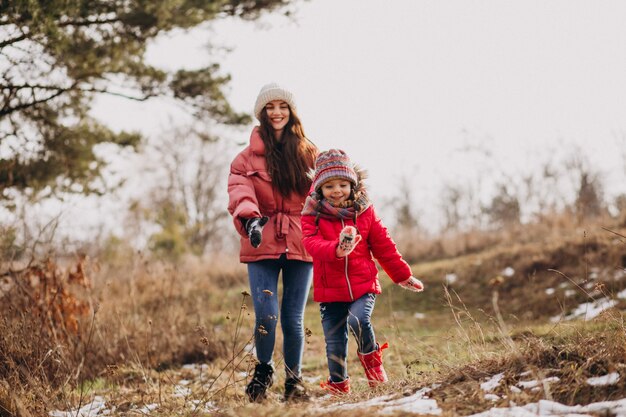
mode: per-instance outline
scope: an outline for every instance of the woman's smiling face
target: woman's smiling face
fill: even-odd
[[[266,112],[270,123],[275,132],[281,133],[288,122],[289,121],[290,113],[289,107],[287,103],[281,100],[275,100],[267,103],[265,107]]]

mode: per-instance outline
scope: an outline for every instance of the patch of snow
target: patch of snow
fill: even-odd
[[[458,280],[458,276],[454,273],[449,273],[445,275],[445,281],[447,285],[453,284]]]
[[[550,295],[554,294],[555,293],[555,289],[553,288],[549,288],[545,290],[545,294]]]
[[[617,298],[622,299],[626,299],[626,289],[623,290],[617,293]]]
[[[526,381],[519,381],[517,384],[518,387],[523,388],[533,388],[538,387],[543,383],[547,383],[559,381],[559,378],[555,377],[548,377],[550,378],[546,378],[541,381],[536,380]]]
[[[515,270],[511,267],[509,266],[502,270],[500,274],[506,277],[511,277],[515,274]]]
[[[481,383],[480,386],[485,392],[490,392],[498,386],[504,375],[503,373],[498,373],[500,374],[493,375],[490,379],[485,382]]]
[[[441,415],[442,411],[438,406],[436,400],[425,398],[425,393],[423,389],[410,396],[388,402],[379,413],[385,415],[390,414],[394,414],[397,412],[403,412],[419,414]]]
[[[419,319],[424,319],[426,317],[424,313],[415,312],[413,316],[414,318]]]
[[[563,282],[557,287],[561,288],[565,288],[569,287],[570,284],[567,282]]]
[[[593,282],[587,282],[584,286],[585,289],[590,289],[594,288],[596,284]]]
[[[571,297],[575,295],[576,295],[577,291],[572,289],[567,289],[564,293],[565,296],[567,297]]]
[[[626,274],[626,269],[620,269],[615,272],[613,277],[615,281],[618,281],[622,279]]]
[[[522,391],[521,389],[513,385],[511,386],[509,386],[509,390],[514,393],[521,393]]]
[[[176,385],[175,387],[174,385],[174,390],[173,397],[187,397],[187,396],[191,395],[191,389],[182,385]]]
[[[156,403],[151,403],[153,404],[148,404],[143,406],[142,408],[137,410],[140,414],[148,414],[152,411],[158,408],[159,405]]]
[[[490,393],[486,393],[488,394],[485,394],[484,398],[488,400],[495,401],[499,400],[501,398],[498,395]]]
[[[617,303],[617,301],[608,299],[609,298],[604,298],[588,303],[584,303],[580,305],[569,315],[565,317],[566,320],[581,317],[583,317],[585,321],[590,320],[596,317],[605,310],[614,307]]]
[[[113,411],[106,409],[106,404],[104,398],[100,396],[95,396],[93,401],[83,406],[76,410],[68,411],[53,411],[49,412],[49,416],[54,417],[92,417],[109,415]]]
[[[206,364],[186,364],[182,366],[182,369],[187,370],[198,372],[204,372],[208,371],[209,366]]]
[[[312,377],[307,376],[303,376],[303,380],[306,382],[313,384],[314,384],[321,380],[323,378],[319,375]]]
[[[219,409],[215,404],[214,402],[210,401],[204,402],[206,401],[196,400],[191,400],[189,404],[189,408],[193,410],[197,410],[201,411],[212,412],[219,411]]]
[[[249,343],[251,344],[247,344],[244,348],[244,351],[249,353],[255,356],[256,356],[256,349],[254,344],[253,343]]]
[[[427,398],[426,394],[432,389],[428,388],[424,388],[409,396],[394,399],[395,395],[386,395],[370,399],[366,401],[355,403],[336,403],[322,409],[323,410],[351,410],[365,408],[373,408],[371,407],[382,408],[377,412],[382,415],[393,414],[399,412],[421,414],[441,415],[442,411],[438,406],[436,400]],[[372,410],[368,410],[369,415]]]
[[[597,270],[592,270],[589,275],[589,279],[594,280],[598,278],[598,274]]]
[[[619,417],[626,417],[626,399],[622,399],[615,401],[607,401],[582,405],[568,406],[558,403],[546,400],[541,400],[537,403],[533,403],[522,406],[517,406],[506,408],[493,408],[489,410],[469,416],[467,417],[526,417],[549,416],[560,417],[571,416],[586,416],[591,414],[598,415],[613,415]]]
[[[604,311],[615,306],[618,302],[615,300],[611,300],[607,298],[603,298],[596,301],[581,304],[567,316],[555,316],[550,319],[551,322],[557,322],[561,320],[572,320],[578,318],[582,318],[586,321],[590,320],[596,317]]]
[[[184,380],[180,380],[178,384],[184,386],[188,385],[192,382],[189,380],[188,380],[182,379]]]
[[[617,383],[619,381],[620,377],[619,373],[613,372],[602,376],[596,377],[592,377],[587,379],[587,384],[594,386],[612,385]]]
[[[386,401],[393,399],[393,395],[383,395],[385,396],[375,397],[370,399],[366,401],[354,403],[337,403],[326,408],[334,410],[337,409],[347,410],[354,409],[365,408],[384,405]]]

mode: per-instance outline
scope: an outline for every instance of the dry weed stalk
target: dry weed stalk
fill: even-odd
[[[191,415],[196,416],[201,411],[200,408],[204,406],[215,396],[238,384],[240,381],[235,377],[236,372],[244,361],[249,360],[249,353],[245,353],[245,349],[254,339],[254,333],[238,348],[238,341],[243,325],[243,312],[247,310],[246,298],[251,295],[246,291],[242,291],[242,299],[234,331],[231,352],[227,362],[222,368],[218,374],[209,385],[202,390],[199,400],[195,403]],[[228,372],[230,370],[224,386],[211,393],[211,391],[221,376]]]
[[[485,347],[486,343],[484,334],[481,326],[474,318],[456,291],[453,290],[455,296],[459,303],[461,304],[462,308],[455,306],[448,287],[444,285],[444,293],[448,307],[449,307],[457,326],[458,331],[465,341],[468,347],[470,352],[475,359],[479,359],[480,355],[476,348],[476,343],[462,322],[462,315],[466,316],[471,322],[473,327],[477,332],[480,338],[481,345]]]

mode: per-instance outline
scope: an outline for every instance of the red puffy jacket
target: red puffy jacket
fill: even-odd
[[[231,164],[228,180],[228,187],[229,199],[228,210],[233,217],[234,225],[241,237],[240,261],[245,263],[266,259],[277,259],[283,254],[287,254],[288,259],[311,262],[313,258],[305,251],[302,241],[302,234],[300,216],[306,196],[294,193],[287,198],[283,197],[275,188],[267,171],[265,155],[265,147],[256,126],[251,133],[249,146],[242,150],[234,159]],[[261,246],[254,248],[250,243],[242,219],[266,216],[270,218],[263,229]]]
[[[318,302],[352,302],[367,293],[381,293],[378,271],[373,258],[377,260],[395,284],[407,279],[412,275],[409,265],[403,260],[386,228],[376,214],[374,208],[371,206],[357,216],[356,225],[353,220],[332,219],[320,218],[316,227],[314,215],[302,215],[303,242],[306,249],[313,257],[314,279],[314,300]],[[335,251],[338,245],[340,232],[347,225],[356,226],[362,239],[346,258],[337,258]]]

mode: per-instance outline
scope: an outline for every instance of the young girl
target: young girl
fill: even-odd
[[[320,302],[321,319],[325,338],[327,359],[330,377],[320,385],[334,394],[350,393],[350,383],[346,365],[349,327],[357,342],[359,358],[371,388],[388,380],[382,362],[382,350],[388,347],[387,342],[383,346],[376,342],[374,331],[370,320],[374,307],[376,295],[382,293],[374,257],[394,282],[409,290],[419,292],[423,290],[423,283],[413,277],[409,265],[403,260],[387,230],[376,214],[362,183],[363,173],[352,164],[345,152],[335,149],[320,153],[316,161],[311,194],[307,197],[302,214],[303,245],[313,258],[314,301]]]

